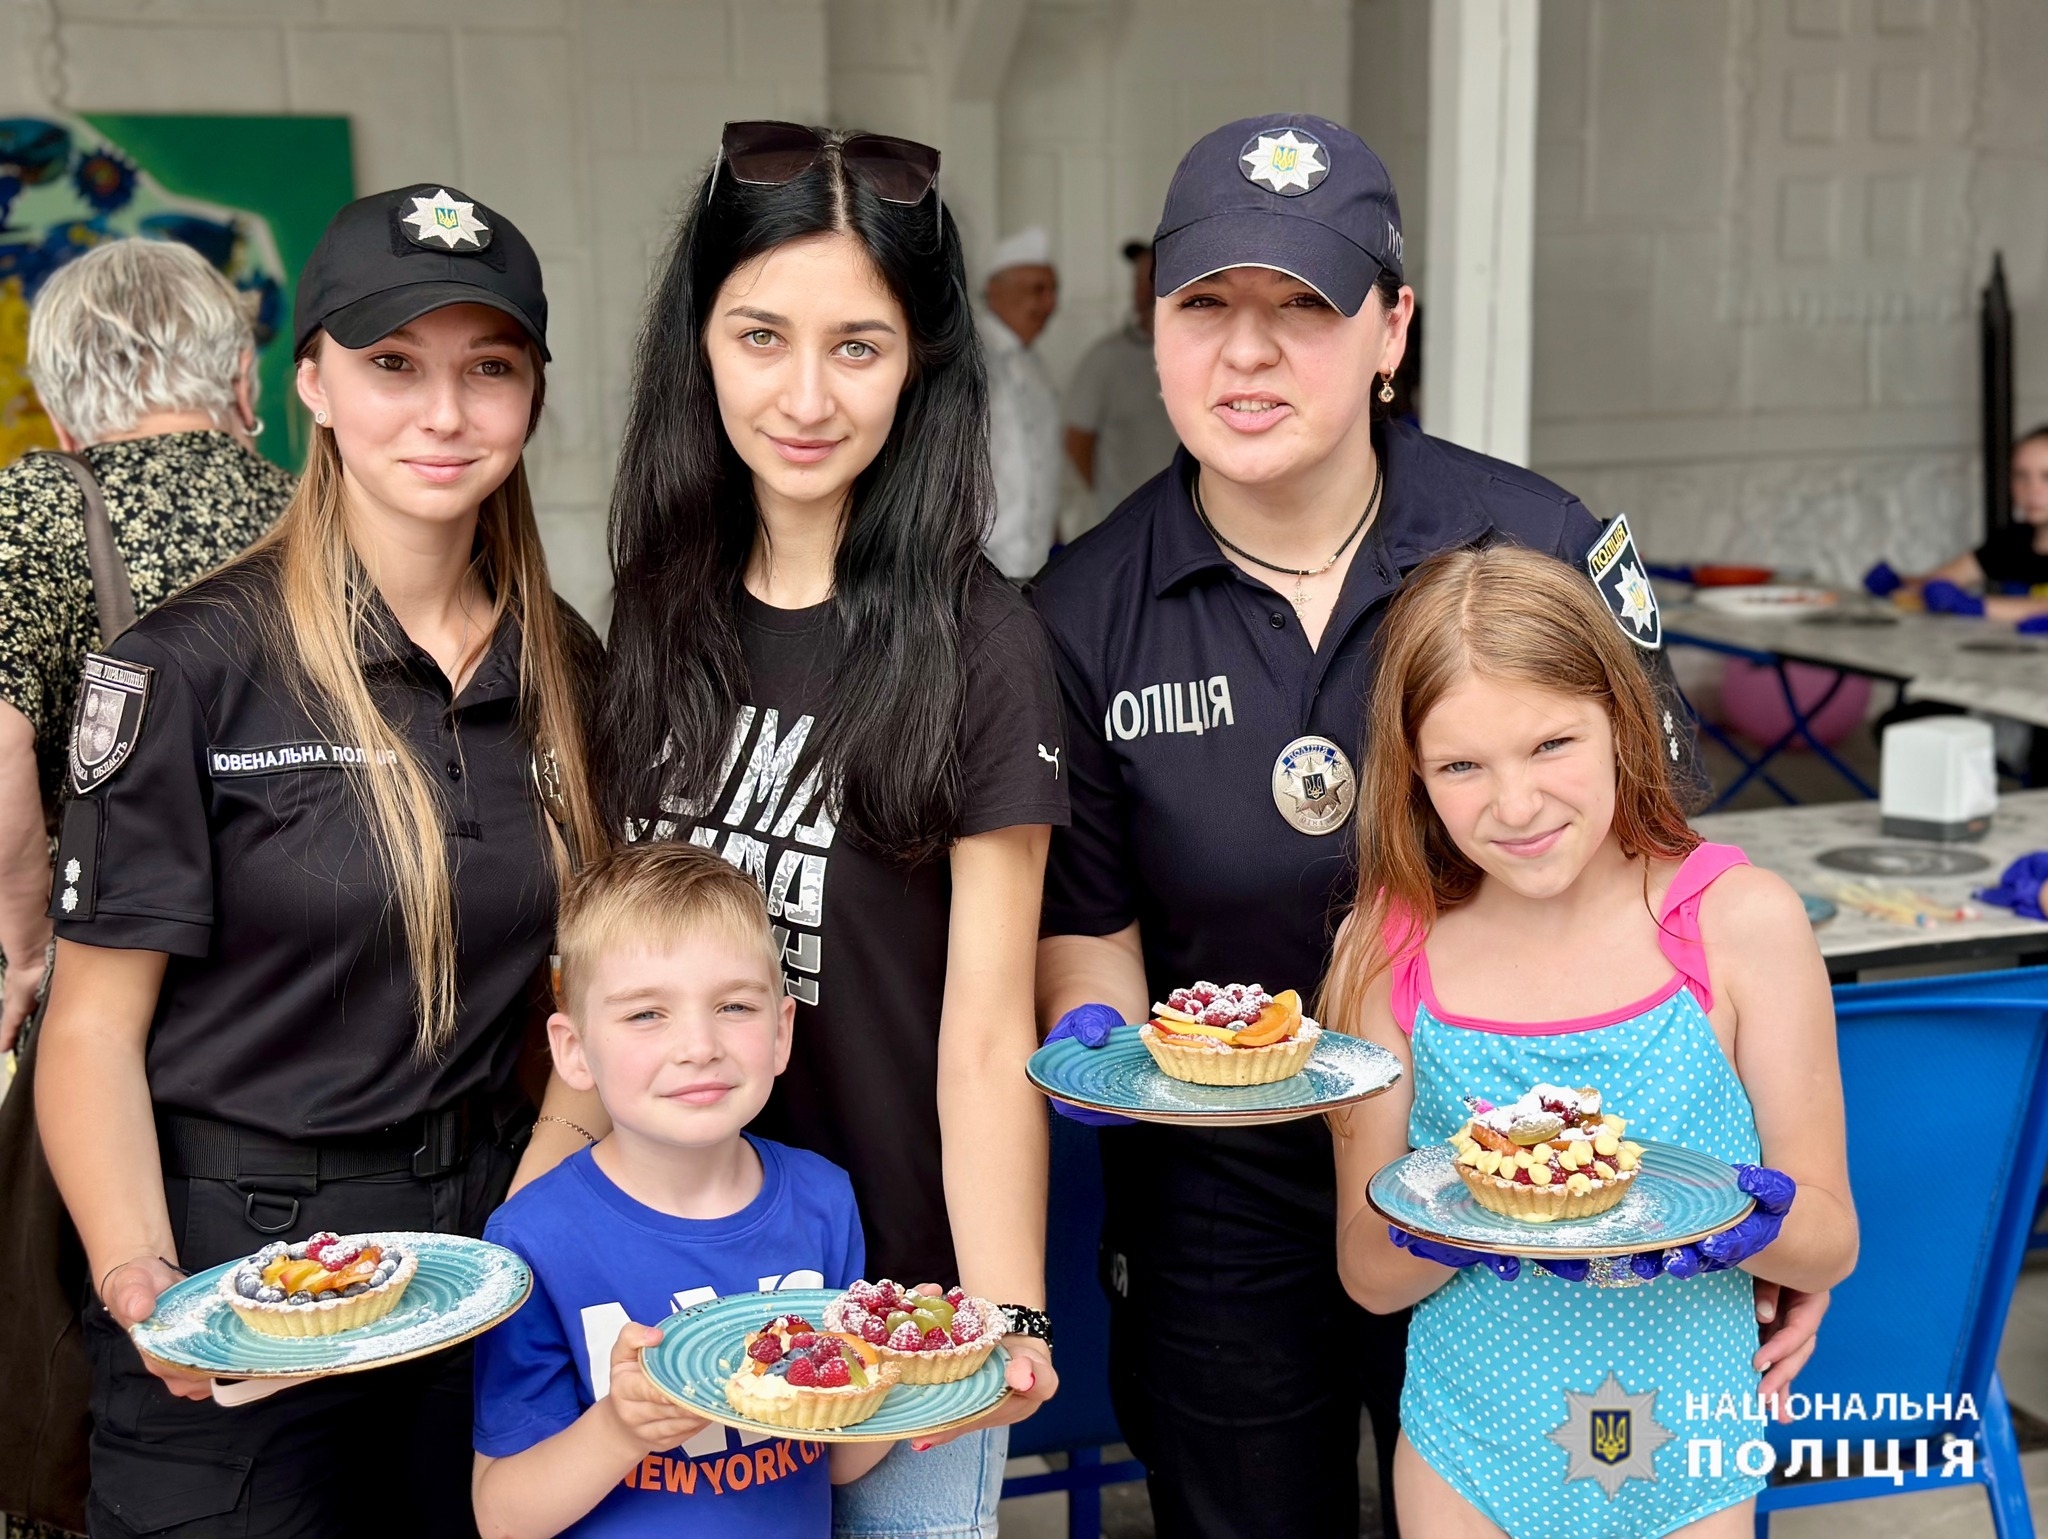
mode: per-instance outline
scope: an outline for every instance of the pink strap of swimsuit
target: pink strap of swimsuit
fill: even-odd
[[[1704,1010],[1712,1010],[1713,995],[1699,922],[1700,903],[1707,889],[1727,870],[1749,863],[1745,852],[1733,845],[1702,843],[1688,855],[1671,881],[1659,919],[1659,946]],[[1390,914],[1383,931],[1383,943],[1390,958],[1391,1006],[1396,1023],[1405,1034],[1412,1036],[1418,1007],[1429,994],[1425,936],[1407,912]]]
[[[1659,945],[1696,997],[1703,1011],[1711,1011],[1714,1000],[1699,922],[1700,905],[1706,891],[1726,870],[1749,864],[1746,854],[1734,845],[1702,843],[1685,859],[1667,891],[1660,920]]]
[[[1390,912],[1383,930],[1383,944],[1390,959],[1391,1007],[1397,1024],[1405,1035],[1413,1036],[1416,1014],[1425,992],[1426,956],[1424,950],[1425,936],[1411,914],[1403,909]]]

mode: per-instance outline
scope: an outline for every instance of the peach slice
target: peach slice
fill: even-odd
[[[1235,1047],[1255,1047],[1271,1045],[1292,1037],[1299,1029],[1302,1021],[1301,1002],[1297,991],[1290,989],[1275,997],[1251,1024],[1238,1032],[1231,1041]]]

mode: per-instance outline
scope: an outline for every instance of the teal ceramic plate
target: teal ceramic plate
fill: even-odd
[[[1394,1226],[1421,1237],[1474,1249],[1537,1258],[1580,1259],[1651,1251],[1694,1242],[1734,1226],[1752,1210],[1755,1201],[1738,1187],[1733,1167],[1710,1156],[1672,1144],[1644,1143],[1639,1175],[1619,1205],[1593,1218],[1531,1225],[1493,1213],[1478,1204],[1455,1169],[1453,1149],[1445,1143],[1414,1151],[1383,1168],[1371,1181],[1368,1194],[1372,1206]]]
[[[894,1386],[873,1416],[844,1429],[791,1431],[737,1414],[725,1396],[724,1384],[743,1359],[744,1337],[778,1315],[794,1314],[818,1323],[826,1305],[839,1296],[838,1290],[796,1289],[732,1295],[681,1311],[662,1322],[663,1342],[642,1352],[642,1366],[650,1381],[663,1393],[697,1415],[745,1431],[817,1442],[865,1442],[890,1441],[940,1433],[982,1417],[1010,1394],[1005,1378],[1006,1352],[999,1346],[973,1376],[950,1384]]]
[[[1838,911],[1837,905],[1831,899],[1809,894],[1801,894],[1802,900],[1809,923],[1817,926],[1835,917]]]
[[[1044,1046],[1032,1055],[1027,1066],[1031,1081],[1049,1097],[1088,1109],[1119,1114],[1141,1121],[1187,1126],[1262,1125],[1313,1116],[1375,1096],[1397,1083],[1402,1071],[1393,1055],[1375,1044],[1325,1029],[1306,1067],[1296,1075],[1267,1085],[1219,1087],[1186,1083],[1162,1072],[1144,1046],[1134,1025],[1117,1028],[1102,1049],[1090,1049],[1070,1038]]]
[[[219,1293],[218,1284],[240,1261],[227,1263],[186,1278],[160,1296],[154,1314],[130,1329],[131,1337],[141,1350],[178,1368],[219,1378],[298,1377],[362,1371],[429,1354],[476,1336],[516,1311],[530,1293],[532,1278],[526,1263],[511,1250],[472,1238],[425,1233],[393,1232],[377,1236],[419,1256],[418,1270],[393,1311],[379,1320],[329,1337],[297,1338],[268,1336],[247,1326]]]

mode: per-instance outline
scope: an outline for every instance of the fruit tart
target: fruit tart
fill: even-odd
[[[1497,1107],[1483,1100],[1468,1101],[1474,1115],[1451,1137],[1458,1173],[1483,1208],[1530,1224],[1591,1217],[1609,1210],[1623,1199],[1639,1168],[1641,1145],[1624,1139],[1625,1119],[1604,1112],[1600,1093],[1592,1087],[1568,1088],[1540,1083],[1510,1106]]]
[[[376,1236],[341,1237],[325,1230],[295,1244],[273,1241],[222,1277],[219,1290],[241,1319],[253,1329],[275,1336],[307,1337],[324,1336],[367,1325],[391,1312],[417,1271],[417,1257]]]
[[[1292,989],[1271,997],[1256,983],[1219,985],[1204,981],[1172,992],[1166,1002],[1153,1004],[1154,1019],[1139,1028],[1140,1039],[1162,1071],[1181,1081],[1220,1086],[1244,1086],[1277,1082],[1303,1070],[1312,1054],[1321,1027],[1303,1016],[1299,994]]]
[[[751,1420],[793,1430],[831,1430],[854,1425],[875,1414],[900,1376],[895,1365],[881,1363],[876,1349],[854,1334],[819,1330],[799,1316],[773,1317],[758,1331],[746,1334],[743,1361],[725,1383],[726,1398],[733,1409]]]
[[[899,1369],[903,1383],[920,1384],[950,1383],[970,1377],[984,1365],[1008,1326],[1000,1307],[955,1287],[942,1295],[924,1294],[884,1279],[875,1282],[859,1281],[824,1309],[826,1328],[858,1336],[878,1352],[883,1363]]]

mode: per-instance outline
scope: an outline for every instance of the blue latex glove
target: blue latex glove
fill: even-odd
[[[1985,612],[1985,601],[1950,582],[1938,579],[1925,584],[1922,590],[1923,603],[1928,611],[1962,616],[1981,617]]]
[[[1467,1249],[1421,1238],[1390,1225],[1389,1236],[1395,1247],[1407,1250],[1416,1257],[1455,1269],[1482,1264],[1503,1281],[1511,1282],[1519,1278],[1520,1260],[1516,1257]]]
[[[1394,1226],[1389,1226],[1389,1236],[1397,1248],[1406,1249],[1419,1258],[1452,1268],[1483,1265],[1504,1281],[1515,1281],[1520,1274],[1521,1260],[1517,1257],[1467,1249],[1414,1236]],[[1586,1259],[1560,1259],[1548,1261],[1539,1260],[1535,1263],[1545,1271],[1569,1282],[1584,1282],[1591,1265]]]
[[[1903,580],[1887,562],[1880,560],[1864,575],[1862,582],[1865,589],[1874,596],[1884,598],[1896,591],[1903,585]]]
[[[1079,1041],[1085,1048],[1098,1049],[1107,1043],[1113,1030],[1124,1024],[1120,1012],[1105,1004],[1089,1003],[1071,1009],[1062,1016],[1045,1039],[1046,1044],[1069,1038]],[[1081,1124],[1094,1127],[1120,1127],[1134,1125],[1134,1119],[1085,1109],[1055,1099],[1051,1104],[1057,1113]]]
[[[2045,917],[2041,902],[2041,889],[2048,880],[2048,852],[2032,852],[2016,859],[2007,867],[1996,886],[1979,890],[1974,894],[1980,901],[2012,909],[2019,916],[2038,921]]]
[[[1785,1172],[1743,1163],[1736,1167],[1738,1187],[1756,1199],[1755,1209],[1735,1227],[1693,1245],[1670,1248],[1657,1257],[1667,1275],[1683,1278],[1732,1268],[1774,1242],[1796,1195],[1796,1182]]]
[[[2015,628],[2016,632],[2029,635],[2048,634],[2048,614],[2039,614],[2022,620],[2016,623]]]

